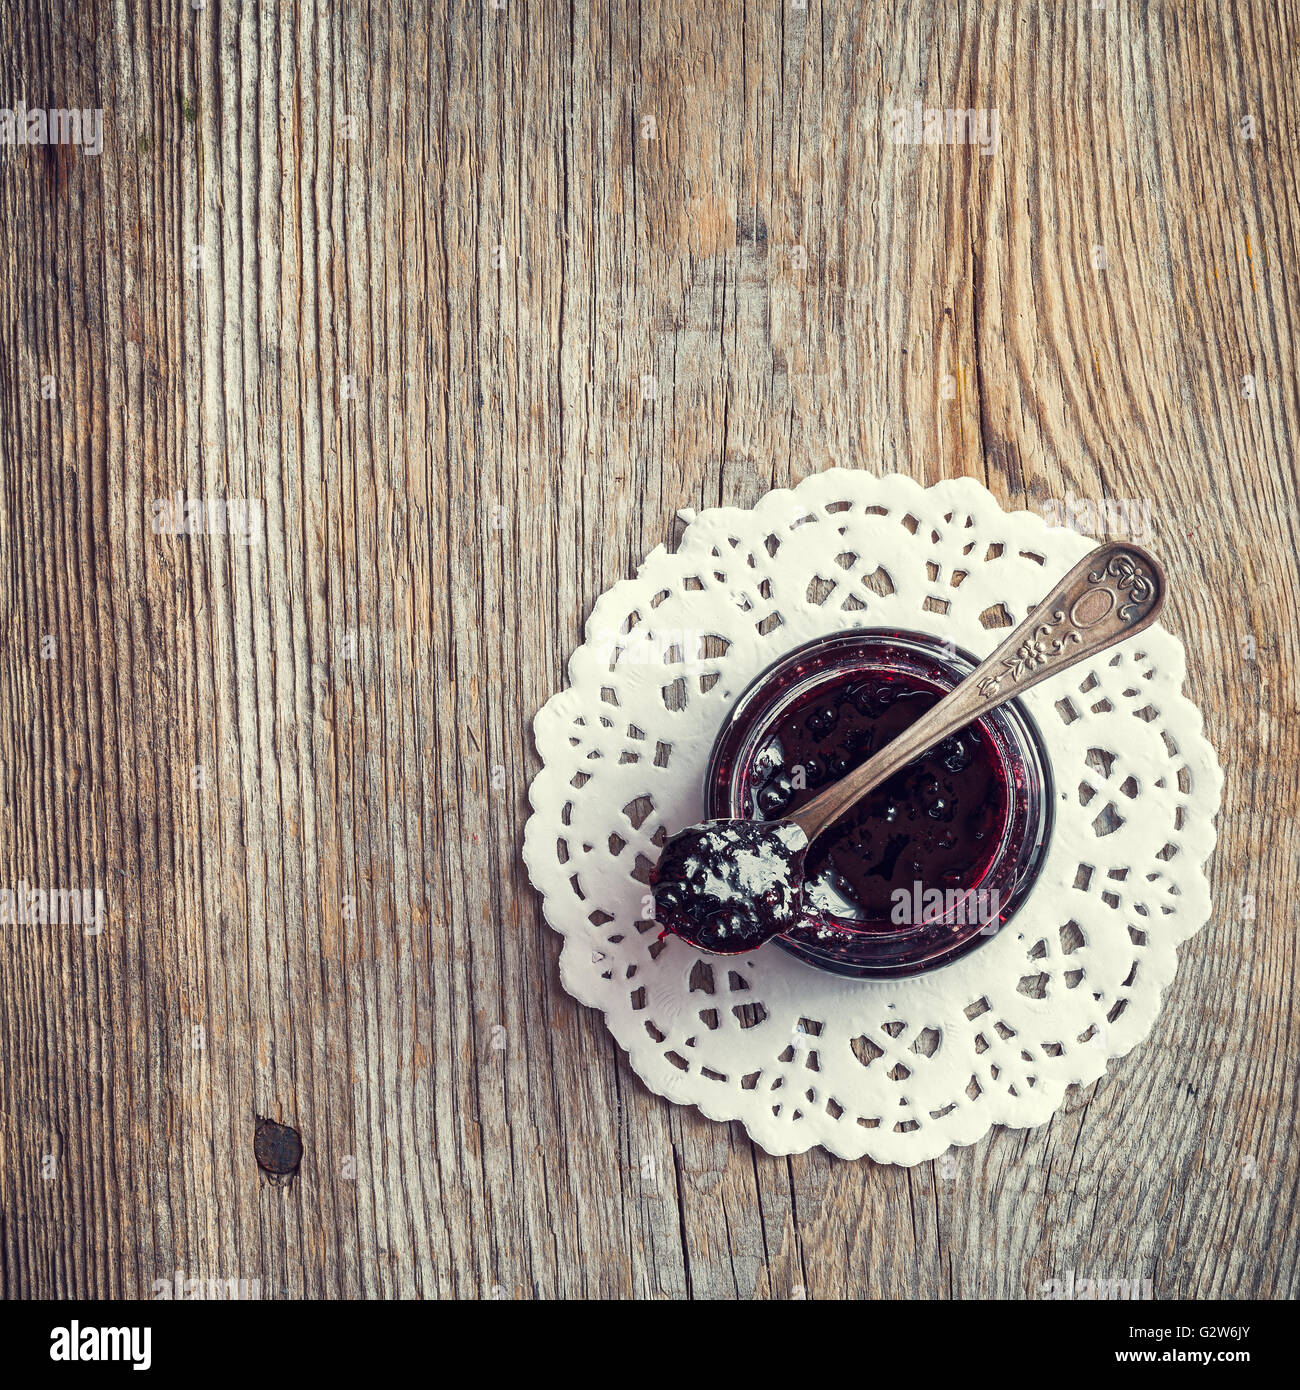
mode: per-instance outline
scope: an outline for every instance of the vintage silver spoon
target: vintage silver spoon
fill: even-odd
[[[866,793],[983,714],[1039,683],[1142,631],[1156,619],[1167,593],[1162,567],[1147,551],[1128,542],[1100,545],[1075,566],[975,670],[887,746],[790,815],[772,821],[716,819],[686,828],[666,841],[651,880],[659,923],[701,949],[725,955],[748,951],[796,925],[803,912],[803,865],[810,843]]]

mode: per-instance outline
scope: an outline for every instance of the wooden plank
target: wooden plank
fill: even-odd
[[[257,1280],[267,1296],[1036,1296],[1053,1276],[1152,1277],[1157,1295],[1297,1296],[1294,904],[1300,868],[1297,702],[1297,239],[1296,4],[841,6],[521,5],[204,7],[0,0],[0,91],[31,105],[103,107],[104,150],[0,147],[0,526],[0,881],[103,890],[106,931],[6,926],[0,938],[0,1287],[8,1296],[137,1295],[172,1277]],[[591,1013],[569,1000],[519,856],[535,709],[558,684],[592,600],[673,532],[678,507],[741,504],[833,463],[984,480],[1006,506],[1130,497],[1149,503],[1198,702],[1228,777],[1211,924],[1190,944],[1153,1036],[1036,1132],[1004,1133],[915,1171],[761,1153],[743,1134],[650,1096]],[[261,503],[258,539],[154,535],[152,503],[176,493]],[[997,110],[997,149],[894,144],[891,113],[912,104]],[[302,1134],[298,1175],[274,1179],[253,1156],[258,1116]]]

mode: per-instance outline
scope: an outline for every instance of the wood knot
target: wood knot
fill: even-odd
[[[257,1115],[253,1142],[256,1160],[263,1171],[278,1177],[292,1177],[297,1171],[302,1158],[303,1148],[301,1137],[297,1129]]]

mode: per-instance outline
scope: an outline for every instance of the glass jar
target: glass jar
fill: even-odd
[[[1013,699],[975,721],[878,786],[818,837],[805,859],[805,920],[775,941],[778,946],[814,966],[851,978],[889,978],[931,971],[978,947],[1010,920],[1032,885],[1050,837],[1053,796],[1050,768],[1037,728],[1019,701]],[[817,639],[793,651],[760,675],[736,701],[715,741],[705,785],[705,816],[769,820],[787,814],[879,750],[970,673],[978,663],[968,654],[923,633],[862,628]]]

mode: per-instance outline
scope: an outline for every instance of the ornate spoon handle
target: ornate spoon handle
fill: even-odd
[[[1145,629],[1155,620],[1165,600],[1166,586],[1162,567],[1146,550],[1127,542],[1101,545],[1077,564],[977,668],[914,724],[857,769],[823,791],[785,819],[801,827],[810,842],[860,798],[904,766],[982,714],[1040,682]]]

